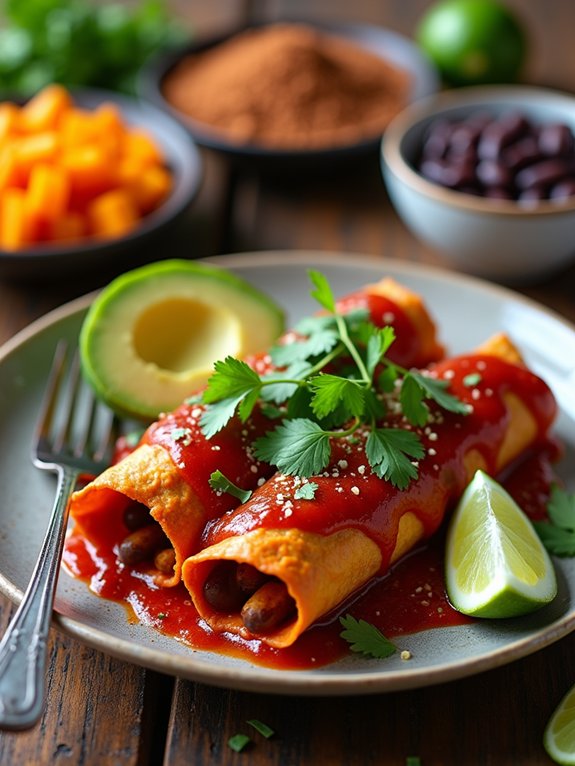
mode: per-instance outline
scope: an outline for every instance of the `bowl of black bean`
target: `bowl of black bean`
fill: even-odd
[[[381,158],[383,175],[390,198],[400,216],[413,234],[440,253],[446,264],[461,271],[504,282],[533,282],[553,275],[575,260],[575,96],[546,89],[524,86],[490,86],[452,90],[415,103],[402,112],[388,127],[382,141]]]

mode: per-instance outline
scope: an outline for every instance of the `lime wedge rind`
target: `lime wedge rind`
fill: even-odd
[[[566,766],[575,765],[575,686],[573,686],[562,699],[549,720],[544,732],[543,745],[549,756],[557,763]]]
[[[493,618],[513,617],[529,613],[552,601],[557,593],[557,583],[553,563],[529,520],[506,491],[495,481],[482,471],[478,471],[464,493],[453,515],[448,532],[446,551],[446,580],[447,592],[454,607],[463,613],[476,617]]]

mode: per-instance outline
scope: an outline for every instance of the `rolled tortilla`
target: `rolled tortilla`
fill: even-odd
[[[555,416],[556,406],[548,386],[518,362],[518,355],[511,343],[500,336],[477,353],[442,362],[434,366],[433,375],[450,381],[452,392],[469,405],[469,415],[457,415],[433,409],[430,423],[420,431],[427,455],[419,462],[419,477],[403,492],[370,472],[362,445],[350,445],[338,441],[333,444],[334,457],[326,473],[308,480],[318,485],[313,499],[297,499],[302,480],[277,474],[253,494],[248,502],[207,527],[202,550],[184,562],[182,575],[197,610],[214,630],[235,632],[248,637],[255,635],[277,649],[291,645],[308,627],[368,583],[371,578],[385,574],[396,561],[437,530],[478,467],[494,476],[545,436]],[[206,587],[223,560],[246,564],[284,583],[294,606],[292,614],[272,630],[259,632],[247,630],[239,610],[227,612],[215,608],[206,597]],[[401,415],[388,416],[386,426],[401,425]]]
[[[240,504],[233,495],[214,492],[208,482],[212,472],[220,469],[231,482],[245,489],[254,489],[272,474],[272,469],[256,460],[251,449],[254,438],[274,426],[258,411],[246,425],[234,419],[216,436],[207,441],[200,428],[200,419],[205,407],[196,403],[183,403],[177,410],[163,416],[149,427],[135,451],[105,471],[71,498],[71,515],[79,532],[92,541],[118,545],[130,533],[123,520],[125,509],[134,501],[147,507],[153,519],[159,523],[175,552],[174,572],[166,573],[155,571],[154,576],[157,584],[168,588],[179,583],[183,561],[198,549],[201,534],[207,521],[218,517]],[[437,337],[435,325],[420,296],[388,277],[342,298],[337,304],[343,313],[359,308],[366,308],[373,323],[379,326],[390,324],[396,328],[397,340],[390,349],[390,359],[409,366],[424,365],[441,357],[443,348]],[[247,361],[261,374],[271,369],[269,356],[262,354]],[[291,341],[288,333],[283,341]]]

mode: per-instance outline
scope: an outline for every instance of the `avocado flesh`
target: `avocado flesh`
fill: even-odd
[[[266,350],[284,329],[284,313],[272,300],[244,280],[221,268],[199,262],[164,261],[125,273],[102,291],[89,309],[80,334],[80,350],[84,374],[102,400],[121,415],[149,420],[178,406],[184,399],[202,388],[213,371],[214,362],[227,356],[241,357]]]

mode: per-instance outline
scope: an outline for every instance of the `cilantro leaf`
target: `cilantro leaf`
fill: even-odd
[[[537,533],[548,552],[559,557],[568,557],[575,556],[575,530],[555,526],[551,523],[546,521],[535,521],[533,524]]]
[[[456,397],[446,391],[449,386],[449,381],[433,378],[422,374],[415,370],[409,370],[409,376],[414,379],[425,392],[427,397],[435,401],[439,406],[448,411],[462,415],[467,415],[469,411],[467,405]]]
[[[391,393],[394,389],[396,381],[398,377],[398,371],[395,365],[389,363],[378,377],[377,383],[380,390],[386,393]]]
[[[236,734],[228,739],[228,747],[236,752],[240,752],[252,741],[249,736],[242,734]]]
[[[279,367],[284,367],[296,361],[302,361],[314,357],[328,353],[337,346],[339,340],[339,336],[335,328],[325,329],[314,332],[307,337],[301,340],[297,340],[292,343],[273,347],[270,353],[273,363]]]
[[[568,529],[575,529],[575,493],[569,493],[558,486],[554,485],[551,490],[551,494],[547,509],[552,523],[557,526]]]
[[[302,484],[295,490],[294,495],[294,499],[300,500],[298,499],[313,500],[315,497],[315,493],[318,488],[318,484],[314,482],[307,482]]]
[[[311,336],[317,334],[321,335],[324,332],[337,331],[337,324],[334,316],[322,314],[320,315],[306,316],[298,321],[294,328],[295,332],[304,336]]]
[[[472,387],[477,385],[482,379],[481,373],[470,373],[464,377],[462,382],[465,387]]]
[[[556,485],[552,487],[551,495],[548,505],[549,521],[534,521],[534,526],[541,540],[548,551],[553,554],[562,557],[575,556],[575,493],[569,493]]]
[[[250,725],[263,736],[267,739],[271,738],[275,733],[273,729],[266,724],[256,719],[251,719],[246,722]]]
[[[388,351],[395,339],[395,332],[392,327],[388,326],[382,328],[378,328],[375,332],[372,331],[367,343],[367,350],[366,365],[371,378],[372,378],[376,367]]]
[[[312,283],[316,288],[310,292],[311,296],[321,305],[331,313],[336,313],[336,306],[334,297],[331,288],[327,279],[322,273],[315,270],[308,270],[308,274]]]
[[[259,459],[276,466],[282,472],[288,475],[296,475],[307,477],[319,474],[327,466],[331,452],[329,433],[324,431],[319,425],[307,419],[295,419],[286,421],[264,436],[257,439],[255,443],[255,454]]]
[[[400,400],[403,411],[409,421],[414,425],[423,426],[428,422],[429,414],[429,409],[423,400],[426,393],[410,373],[404,377],[401,388],[400,395]]]
[[[388,428],[379,428],[371,431],[368,436],[365,449],[368,460],[375,474],[380,478],[384,478],[400,489],[404,489],[408,486],[411,479],[417,478],[418,474],[417,467],[411,462],[410,457],[418,459],[424,456],[424,449],[418,436],[413,432],[405,430]]]
[[[308,384],[313,394],[311,405],[314,414],[321,419],[333,412],[342,403],[352,417],[360,418],[365,408],[364,390],[358,384],[345,378],[329,374],[320,374],[309,379]]]
[[[215,372],[209,379],[203,395],[203,402],[210,404],[224,399],[241,398],[252,391],[261,387],[261,381],[259,375],[243,361],[228,356],[225,360],[216,361],[214,366]]]
[[[209,479],[209,485],[216,491],[227,493],[240,500],[243,505],[252,495],[252,490],[244,490],[236,485],[223,474],[220,470],[212,472]]]
[[[200,425],[203,433],[207,439],[211,438],[226,426],[229,421],[234,415],[237,407],[244,396],[221,400],[206,408],[200,419]]]
[[[374,626],[363,619],[357,620],[349,614],[344,617],[340,617],[339,620],[344,629],[340,634],[350,645],[350,651],[360,653],[379,659],[382,659],[390,656],[397,651],[396,646],[390,641]]]

